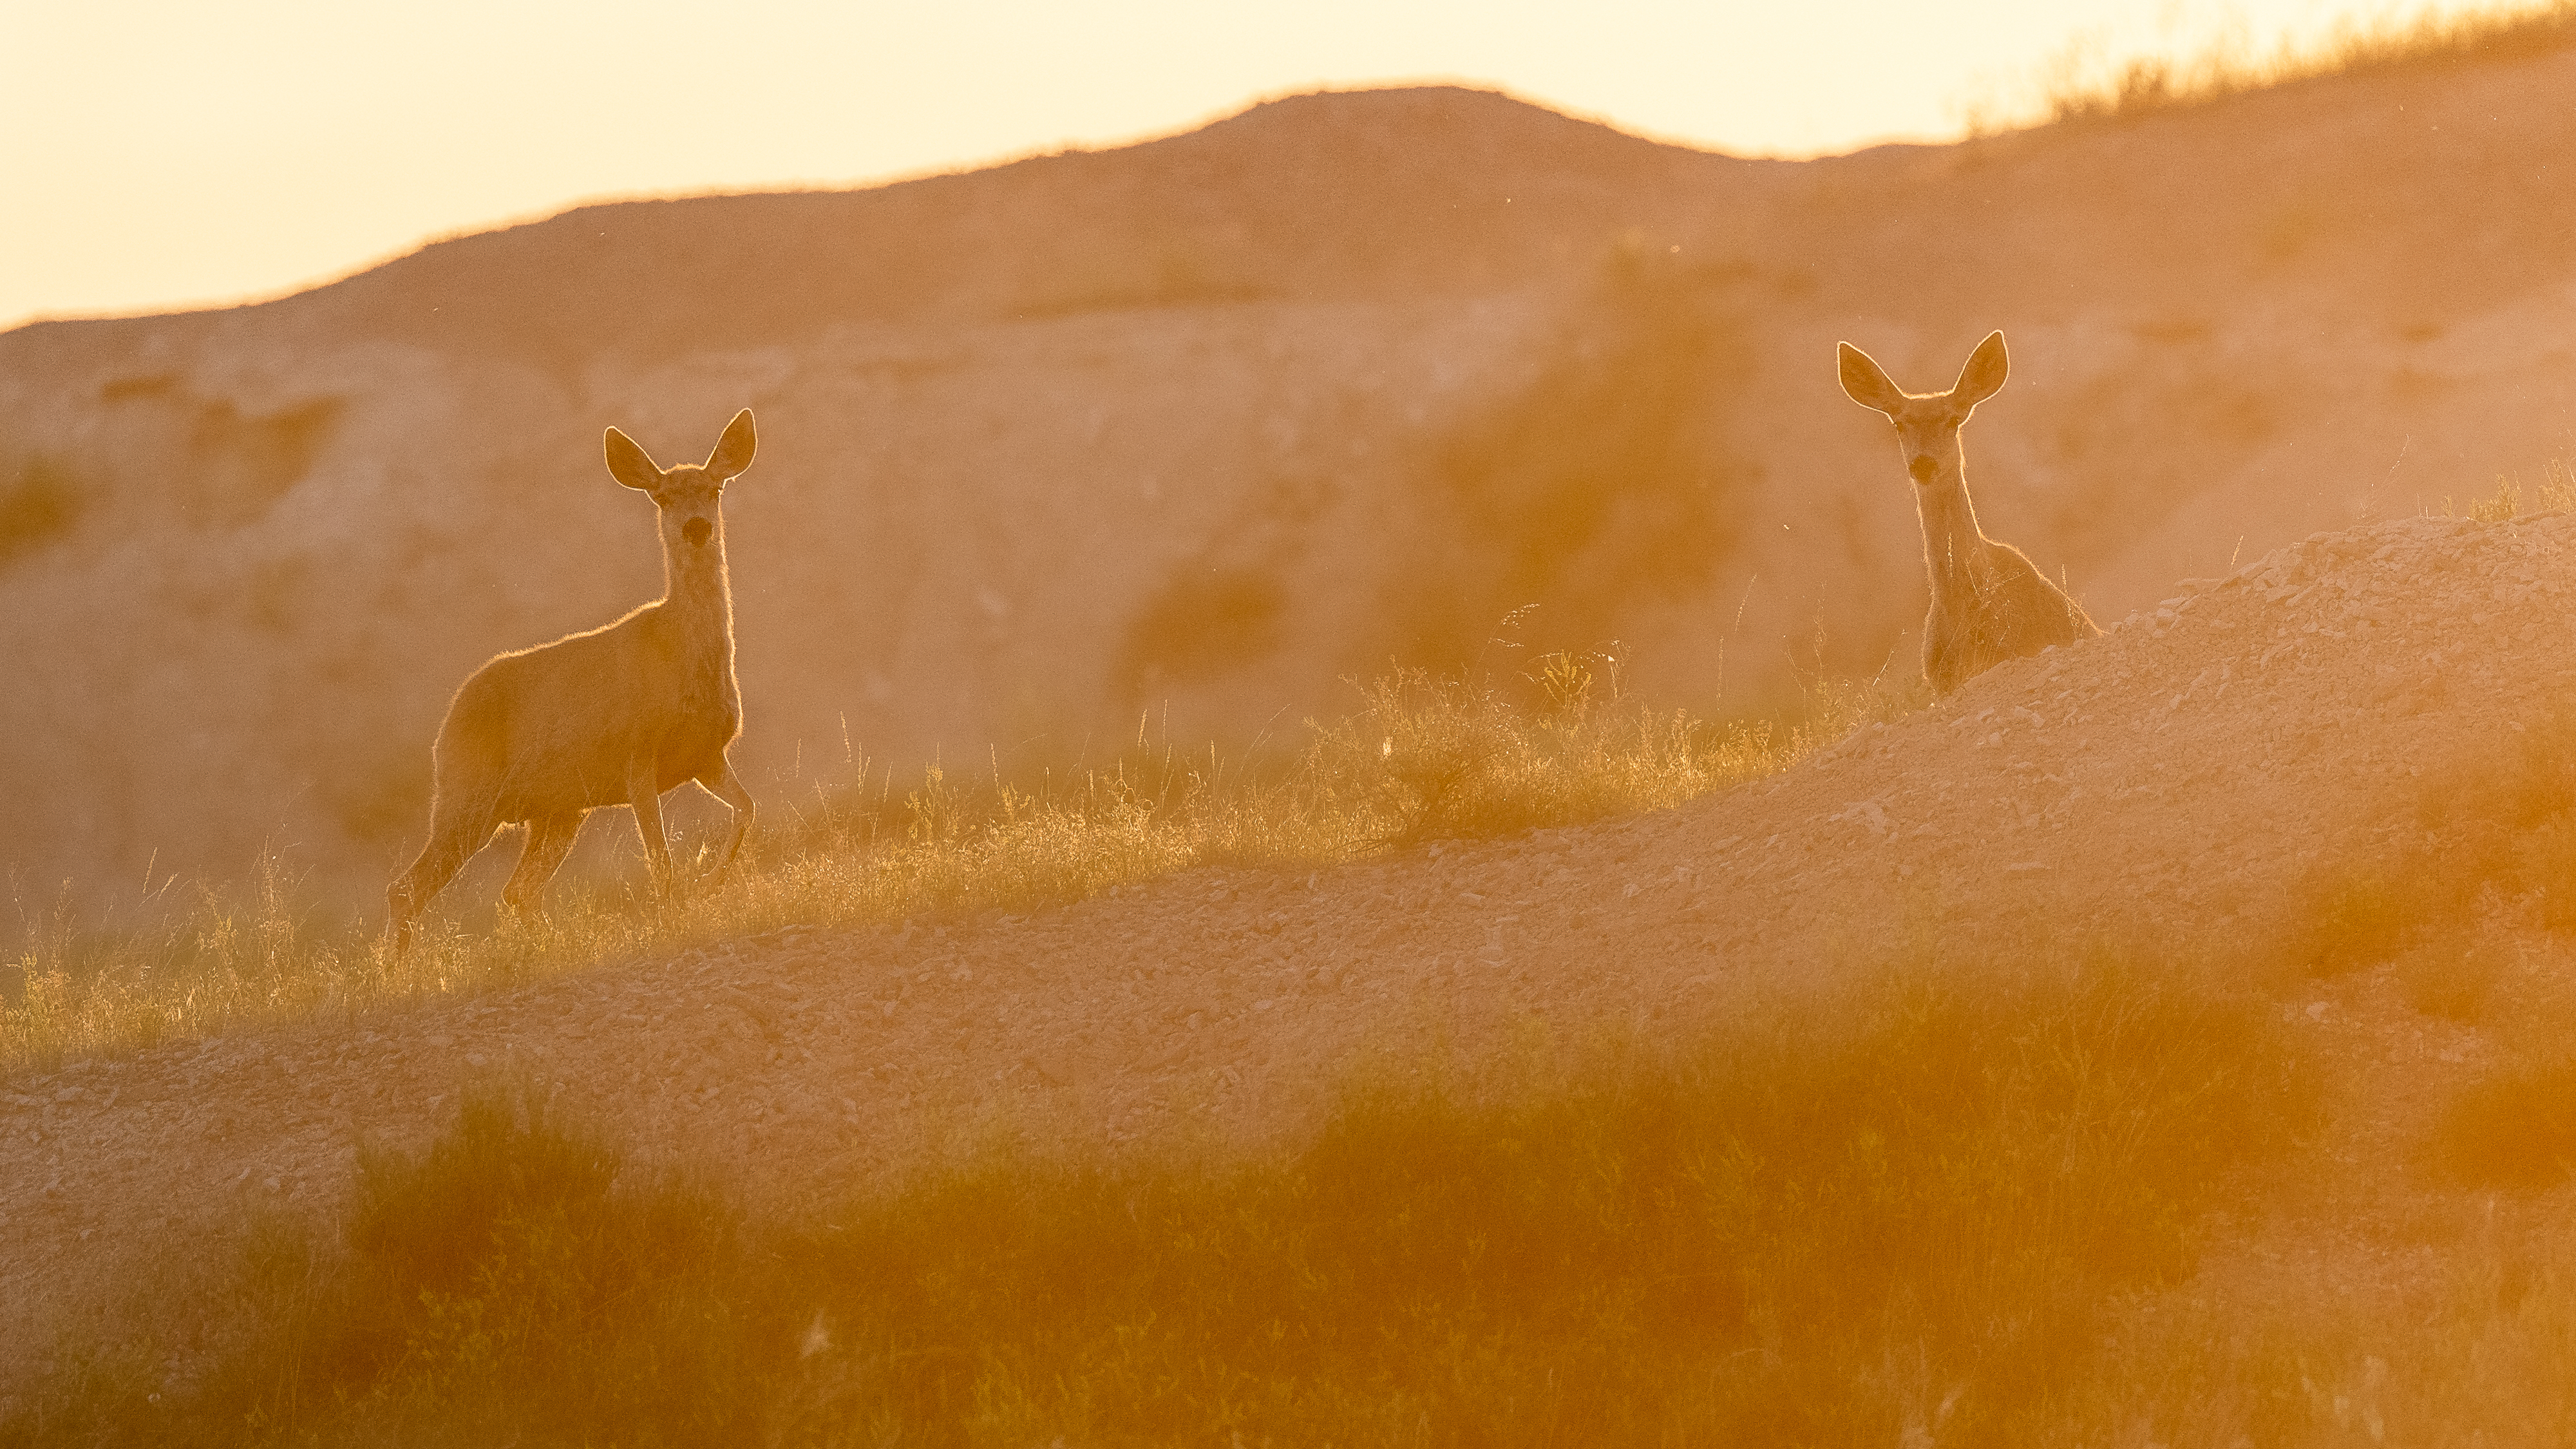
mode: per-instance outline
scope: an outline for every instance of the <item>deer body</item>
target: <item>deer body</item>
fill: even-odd
[[[705,465],[661,469],[623,433],[609,428],[604,445],[612,476],[654,498],[665,563],[665,595],[604,627],[495,657],[471,674],[455,694],[434,743],[431,836],[417,860],[388,890],[390,929],[399,947],[428,903],[501,825],[526,822],[529,836],[503,898],[513,909],[534,910],[590,809],[622,804],[632,807],[657,886],[668,891],[675,884],[659,809],[660,794],[693,780],[728,804],[733,826],[717,872],[729,866],[750,832],[756,810],[726,758],[742,724],[720,503],[723,484],[749,466],[757,442],[748,410],[736,416]]]
[[[1842,385],[1854,400],[1886,414],[1895,425],[1915,490],[1931,594],[1923,645],[1923,672],[1936,691],[1946,694],[1994,664],[2101,633],[2081,607],[2016,548],[1982,534],[1966,487],[1960,429],[1976,405],[2001,388],[2009,367],[2003,336],[1996,331],[1977,347],[1948,393],[1907,395],[1864,353],[1845,342],[1839,350]]]

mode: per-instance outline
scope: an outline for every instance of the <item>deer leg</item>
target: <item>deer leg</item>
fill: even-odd
[[[519,861],[503,893],[504,904],[513,911],[533,916],[541,911],[544,890],[575,842],[584,814],[575,812],[531,819],[529,833]]]
[[[659,804],[658,765],[651,755],[640,753],[627,765],[627,784],[630,803],[656,888],[667,895],[676,884]]]
[[[388,888],[388,929],[397,955],[408,948],[418,919],[428,904],[467,861],[488,841],[495,825],[491,803],[478,801],[474,806],[441,811],[434,804],[430,838],[414,864]]]
[[[733,771],[728,761],[719,753],[715,767],[696,776],[696,782],[725,803],[731,810],[731,831],[724,853],[708,877],[711,886],[722,881],[748,838],[756,817],[756,809],[753,799]]]

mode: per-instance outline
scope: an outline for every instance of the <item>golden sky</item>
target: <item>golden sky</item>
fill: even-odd
[[[1887,138],[1949,138],[1979,109],[2007,114],[2029,105],[2050,69],[2079,54],[2097,65],[2135,54],[2195,55],[2224,42],[2266,53],[2284,37],[2319,37],[2340,21],[2416,13],[2369,0],[1871,0],[1790,4],[1357,0],[1245,5],[1189,0],[951,5],[740,0],[730,5],[443,0],[436,4],[0,0],[0,53],[12,59],[0,97],[0,328],[35,317],[143,311],[274,294],[363,267],[437,236],[547,214],[586,199],[863,182],[967,167],[1067,145],[1106,145],[1187,128],[1269,95],[1433,78],[1484,85],[1656,137],[1746,154],[1835,153]]]

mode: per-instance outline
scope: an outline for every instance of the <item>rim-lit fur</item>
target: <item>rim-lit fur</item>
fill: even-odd
[[[1908,476],[1914,481],[1931,594],[1923,642],[1923,672],[1936,691],[1945,694],[1996,663],[2100,634],[2084,610],[2017,549],[1982,534],[1966,488],[1960,430],[1977,405],[2001,389],[2009,368],[2004,336],[1997,330],[1975,348],[1950,391],[1926,395],[1904,394],[1871,358],[1846,342],[1839,346],[1840,381],[1850,398],[1888,416],[1896,428]]]
[[[705,464],[659,468],[640,446],[612,426],[604,436],[606,463],[616,481],[652,497],[666,571],[664,596],[603,627],[493,658],[469,676],[455,693],[434,744],[430,838],[417,860],[388,888],[389,928],[397,948],[406,945],[423,909],[503,824],[529,825],[522,856],[503,894],[510,909],[533,912],[590,809],[631,805],[657,886],[668,892],[675,884],[659,806],[660,794],[692,780],[730,806],[733,826],[716,874],[730,865],[750,833],[756,810],[725,754],[742,727],[721,504],[722,487],[751,464],[756,443],[752,413],[745,409],[732,420]]]

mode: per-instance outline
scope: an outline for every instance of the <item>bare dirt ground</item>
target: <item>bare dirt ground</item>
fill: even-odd
[[[884,1180],[1001,1132],[1085,1152],[1104,1144],[1256,1146],[1292,1137],[1370,1062],[1471,1061],[1607,1028],[1668,1042],[1764,993],[1837,991],[1900,953],[1963,972],[2045,941],[2220,952],[2279,928],[2300,875],[2322,856],[2395,838],[2427,770],[2507,739],[2576,703],[2567,611],[2576,600],[2576,515],[2487,524],[2419,517],[2313,538],[2136,615],[2102,639],[1995,669],[1935,708],[1861,733],[1786,775],[1659,815],[1423,851],[1319,873],[1196,872],[1032,915],[921,920],[889,931],[781,931],[670,959],[630,961],[504,993],[159,1049],[0,1083],[0,1364],[27,1364],[54,1326],[98,1306],[143,1267],[200,1252],[258,1208],[328,1216],[344,1201],[360,1144],[421,1145],[477,1081],[532,1082],[648,1159],[690,1164],[781,1210]],[[2424,1290],[2419,1242],[2449,1210],[2413,1186],[2397,1159],[2445,1090],[2495,1050],[2488,1032],[2417,1012],[2383,968],[2281,988],[2363,1106],[2339,1119],[2313,1185],[2204,1268],[2201,1291],[2227,1294],[2274,1272],[2321,1273],[2394,1302]],[[2563,973],[2567,953],[2536,938],[2504,942],[2523,974]]]

